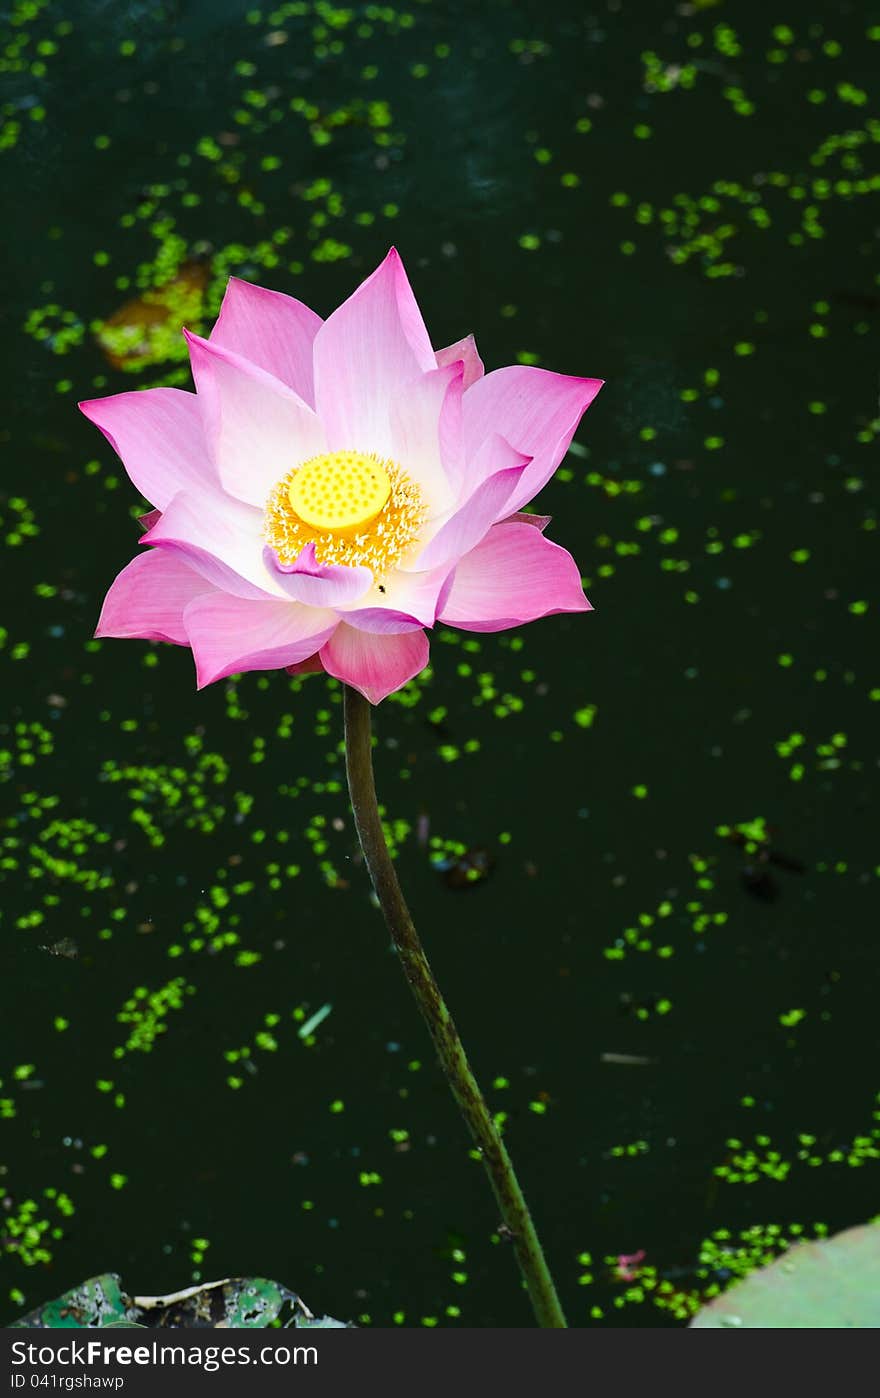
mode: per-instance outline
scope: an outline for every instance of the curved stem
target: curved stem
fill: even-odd
[[[349,790],[357,831],[374,888],[405,975],[428,1028],[455,1099],[482,1158],[502,1218],[504,1235],[512,1242],[539,1326],[565,1329],[566,1323],[535,1228],[507,1151],[474,1076],[457,1031],[424,952],[405,901],[384,836],[376,796],[372,763],[370,705],[359,692],[345,685],[344,702],[346,762]]]

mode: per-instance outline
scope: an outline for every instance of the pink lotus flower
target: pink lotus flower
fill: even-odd
[[[325,322],[294,298],[232,278],[210,338],[187,333],[196,394],[165,387],[122,393],[78,405],[111,442],[136,487],[156,508],[145,519],[144,550],[117,576],[104,601],[96,636],[161,640],[193,648],[199,688],[236,672],[280,668],[327,671],[377,703],[426,667],[429,651],[426,631],[439,622],[473,632],[501,631],[552,613],[590,610],[572,556],[543,536],[548,519],[520,512],[552,476],[601,382],[515,365],[486,374],[471,336],[435,354],[400,259],[393,248],[381,265]]]

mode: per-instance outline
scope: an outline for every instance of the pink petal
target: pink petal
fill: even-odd
[[[433,569],[445,565],[450,566],[476,546],[499,519],[510,512],[510,498],[519,490],[523,474],[529,467],[522,457],[499,438],[508,458],[514,458],[519,464],[497,471],[482,482],[473,493],[441,527],[411,565],[420,570]]]
[[[347,624],[358,630],[374,635],[398,635],[403,633],[423,630],[425,623],[412,615],[393,608],[373,607],[363,607],[355,609],[345,609],[340,614]]]
[[[215,593],[193,599],[184,611],[184,626],[195,657],[199,688],[231,674],[254,670],[277,669],[305,660],[332,635],[338,621],[334,612],[306,607],[286,601],[255,601],[222,593]]]
[[[377,704],[390,693],[400,688],[427,666],[429,655],[428,639],[422,630],[392,635],[377,635],[354,629],[342,622],[321,649],[320,657],[327,673],[356,688],[373,704]]]
[[[570,554],[544,537],[540,530],[524,523],[501,523],[492,528],[484,540],[458,563],[447,600],[438,618],[445,624],[469,631],[484,632],[504,630],[550,614],[593,610],[584,595],[578,570]]]
[[[508,517],[509,518],[498,522],[503,523],[523,523],[539,529],[543,533],[551,522],[552,516],[535,514],[528,512],[518,512]]]
[[[121,459],[133,484],[147,500],[160,509],[181,489],[192,489],[216,479],[202,425],[201,413],[196,395],[173,388],[162,387],[121,393],[103,398],[80,402],[78,406],[85,416],[101,430]]]
[[[178,645],[190,644],[182,621],[184,609],[195,598],[212,590],[210,584],[181,559],[160,550],[149,550],[135,557],[117,576],[105,597],[96,631],[96,637],[136,638],[169,642]]]
[[[212,585],[239,596],[249,598],[284,597],[286,590],[279,575],[267,567],[263,556],[262,519],[260,512],[222,493],[216,489],[193,496],[182,491],[172,499],[158,520],[140,542],[170,550],[185,560]]]
[[[315,396],[318,414],[326,430],[329,450],[373,451],[384,457],[392,456],[393,442],[390,423],[391,403],[399,389],[420,374],[437,367],[433,350],[399,256],[393,248],[378,269],[325,321],[314,339]]]
[[[324,673],[324,668],[319,655],[316,654],[303,661],[285,667],[288,673],[292,675],[320,673]]]
[[[461,422],[462,366],[457,362],[447,367],[435,369],[417,378],[398,390],[391,405],[392,457],[420,487],[432,516],[441,514],[453,503],[463,472],[463,442]]]
[[[460,502],[468,499],[484,481],[498,472],[516,466],[526,466],[533,460],[530,456],[517,450],[506,437],[499,433],[493,432],[485,437],[467,461],[459,495]]]
[[[466,390],[484,374],[484,365],[477,351],[474,336],[471,334],[436,353],[437,366],[445,366],[460,361],[464,366],[463,389]]]
[[[290,598],[310,606],[333,608],[357,603],[372,586],[373,576],[369,568],[322,564],[317,561],[314,543],[310,542],[305,545],[294,563],[289,565],[279,563],[272,550],[266,548],[267,566],[281,575],[281,584]]]
[[[564,376],[531,366],[509,366],[490,373],[475,383],[463,397],[463,415],[466,451],[469,462],[492,431],[502,433],[512,445],[533,458],[510,505],[511,513],[531,500],[552,475],[567,450],[582,415],[602,386],[602,380]]]
[[[232,351],[185,331],[190,350],[192,370],[204,419],[205,435],[223,487],[232,495],[249,504],[262,508],[272,487],[295,465],[325,450],[324,433],[315,413],[299,396],[278,379]]]
[[[356,628],[376,633],[392,634],[434,625],[437,613],[451,582],[451,569],[447,566],[428,571],[407,573],[396,569],[385,581],[383,594],[373,587],[367,602],[356,608],[344,608],[341,615],[347,623]]]
[[[211,343],[230,350],[270,373],[288,386],[309,406],[314,407],[312,348],[315,336],[322,323],[321,318],[296,298],[231,277],[228,282],[218,319],[210,335]]]
[[[148,532],[158,521],[161,516],[161,510],[156,509],[139,516],[137,521],[143,532]]]

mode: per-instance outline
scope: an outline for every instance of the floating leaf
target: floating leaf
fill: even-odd
[[[799,1243],[774,1262],[758,1270],[717,1297],[694,1317],[690,1328],[880,1328],[880,1224],[873,1224],[852,1228],[823,1241]]]
[[[264,1328],[279,1319],[283,1325],[298,1328],[346,1328],[346,1323],[326,1317],[316,1318],[296,1293],[278,1283],[262,1278],[233,1278],[194,1286],[162,1296],[130,1296],[122,1291],[117,1274],[104,1274],[88,1281],[12,1323],[12,1328]]]

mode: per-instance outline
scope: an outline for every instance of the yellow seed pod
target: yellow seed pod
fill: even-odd
[[[289,504],[298,518],[315,530],[344,537],[360,533],[374,520],[388,501],[392,488],[389,476],[381,460],[374,455],[351,451],[339,451],[309,459],[295,472],[288,489]]]

